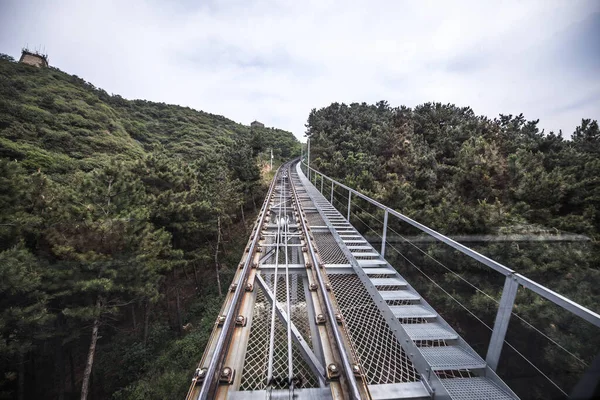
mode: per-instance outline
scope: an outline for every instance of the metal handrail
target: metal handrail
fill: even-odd
[[[324,174],[313,168],[308,167],[314,172],[340,187],[365,200],[394,216],[410,224],[420,230],[476,260],[506,276],[511,275],[515,275],[519,284],[535,292],[541,296],[561,307],[577,315],[596,326],[600,328],[600,315],[589,309],[576,303],[544,286],[539,284],[507,267],[477,252],[422,224],[404,215],[397,211],[386,206]],[[574,306],[579,310],[576,313]],[[307,166],[305,162],[303,166]]]
[[[385,211],[382,237],[386,237],[387,229],[388,215],[392,215],[416,228],[439,241],[448,245],[473,259],[505,276],[506,281],[502,294],[486,359],[492,370],[497,366],[516,295],[516,290],[519,284],[553,303],[597,327],[600,327],[600,314],[593,311],[544,286],[534,281],[496,261],[489,258],[474,250],[455,241],[444,235],[373,199],[309,166],[302,159],[302,165],[318,176],[331,182],[332,186],[331,195],[333,200],[333,184],[348,191],[348,219],[350,214],[350,197],[354,195]],[[382,243],[382,256],[384,256],[385,247]]]

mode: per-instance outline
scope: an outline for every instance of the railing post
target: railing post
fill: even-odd
[[[333,206],[334,192],[334,183],[332,180],[331,185],[331,191],[330,202]]]
[[[323,176],[321,173],[321,194],[323,193]]]
[[[307,139],[307,154],[308,152],[307,159],[307,170],[309,182],[310,182],[311,173],[310,168],[310,136],[308,136]]]
[[[497,369],[506,334],[511,316],[519,285],[514,274],[508,274],[506,278],[494,325],[494,327],[490,341],[486,358],[486,361],[489,367],[494,371]]]
[[[351,192],[352,191],[348,190],[349,195],[348,196],[348,202],[347,217],[347,221],[350,222],[351,203]]]
[[[382,237],[381,252],[381,257],[385,257],[386,238],[387,236],[388,213],[388,210],[386,209],[384,214],[383,229]]]

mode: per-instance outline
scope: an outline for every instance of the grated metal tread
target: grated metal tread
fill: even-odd
[[[410,291],[406,290],[398,290],[396,291],[384,291],[380,292],[384,300],[388,302],[391,301],[399,301],[416,300],[420,300],[421,297],[414,293]]]
[[[419,350],[430,365],[435,370],[469,369],[478,369],[485,368],[486,364],[484,360],[477,354],[459,346],[453,345],[448,346],[422,347]]]
[[[358,264],[362,267],[377,266],[386,265],[388,264],[387,261],[383,260],[357,260]]]
[[[359,252],[352,252],[352,254],[355,258],[362,257],[378,257],[380,256],[379,253],[375,252],[367,252],[363,253]]]
[[[396,271],[392,268],[387,267],[389,268],[369,268],[364,270],[364,272],[368,275],[395,275]]]
[[[373,285],[377,287],[384,286],[402,287],[406,287],[407,286],[407,282],[401,279],[395,277],[393,278],[371,278],[370,280]]]
[[[424,340],[451,340],[458,339],[458,334],[452,330],[438,323],[431,323],[403,324],[404,329],[413,341]]]
[[[369,250],[373,248],[370,246],[360,246],[356,245],[358,246],[345,246],[350,250]]]
[[[367,241],[365,240],[352,239],[348,240],[342,239],[342,242],[345,244],[363,244],[361,245],[367,244]]]
[[[437,314],[421,305],[415,305],[390,306],[391,311],[394,313],[395,317],[400,319],[413,318],[436,318]]]
[[[443,385],[450,395],[452,399],[471,400],[510,400],[514,399],[513,397],[504,391],[489,379],[482,377],[473,377],[471,378],[462,378],[440,379]]]

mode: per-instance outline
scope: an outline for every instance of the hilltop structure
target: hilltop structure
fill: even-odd
[[[265,126],[264,124],[260,122],[255,120],[256,121],[254,121],[250,124],[252,128],[253,127],[264,128]]]
[[[46,54],[42,54],[36,51],[34,52],[30,51],[26,48],[23,48],[21,57],[19,62],[22,63],[38,67],[48,67],[49,63],[48,62],[48,57]]]

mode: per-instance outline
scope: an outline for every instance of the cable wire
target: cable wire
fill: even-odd
[[[394,250],[410,264],[453,300],[464,309],[472,316],[489,330],[492,331],[494,330],[464,305],[457,299],[449,293],[410,260],[406,257],[397,249],[392,245],[390,243],[390,247]],[[521,353],[511,344],[505,340],[503,341],[528,363],[538,372],[545,378],[557,389],[566,396],[568,396],[566,392],[565,392],[550,378],[526,357]]]
[[[429,254],[397,232],[391,228],[389,229],[405,241],[442,267],[457,277],[477,291],[482,294],[495,303],[499,305],[499,301],[475,285],[470,282],[460,275]],[[578,357],[563,346],[547,335],[516,313],[511,310],[511,314],[513,315],[532,329],[565,352],[584,365],[589,365],[583,360]]]
[[[444,264],[419,247],[392,228],[388,226],[389,230],[399,236],[403,240],[408,243],[430,259],[467,284],[471,287],[491,300],[495,303],[499,305],[499,301],[472,283],[456,272],[452,270]],[[567,349],[516,313],[512,311],[511,312],[514,316],[524,323],[530,328],[542,336],[568,354],[576,360],[586,366],[590,365]],[[365,226],[376,234],[379,238],[383,237],[367,224],[355,213],[355,215]],[[377,217],[365,210],[357,204],[354,205],[377,221],[383,224]],[[387,240],[386,243],[390,244]]]

